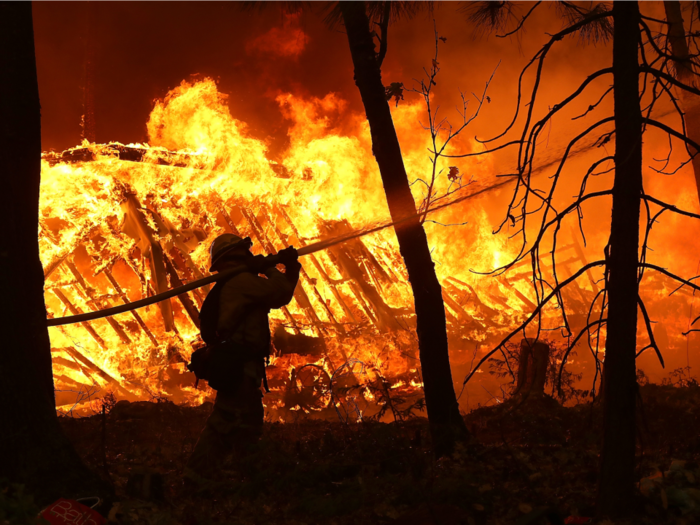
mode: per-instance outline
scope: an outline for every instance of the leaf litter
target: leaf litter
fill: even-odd
[[[183,483],[182,471],[213,405],[208,403],[198,407],[181,407],[168,402],[118,402],[105,417],[105,441],[102,435],[102,414],[80,419],[61,417],[62,426],[87,464],[113,483],[118,501],[109,516],[111,524],[325,524],[339,525],[360,523],[469,525],[585,523],[584,518],[593,514],[599,457],[602,412],[599,400],[566,408],[548,397],[516,406],[509,403],[475,409],[464,417],[479,446],[458,446],[452,457],[435,460],[431,454],[428,422],[422,416],[395,423],[365,422],[354,424],[301,418],[295,423],[266,423],[262,440],[237,464],[222,462],[221,482],[197,490]],[[631,521],[604,521],[609,524],[627,523],[689,525],[700,521],[700,387],[649,384],[641,387],[642,406],[638,407],[637,479],[640,514]]]

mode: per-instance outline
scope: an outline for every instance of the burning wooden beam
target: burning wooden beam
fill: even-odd
[[[73,315],[78,315],[84,313],[73,304],[59,288],[55,288],[51,290],[65,306],[70,310]],[[97,333],[91,325],[90,322],[82,322],[80,323],[98,344],[101,348],[106,349],[106,342]]]
[[[199,329],[200,325],[199,311],[188,294],[182,294],[177,296],[182,305],[195,327]],[[166,271],[170,279],[170,282],[173,287],[178,287],[183,285],[183,283],[179,277],[176,270],[171,261],[164,253],[163,258],[166,267]]]
[[[110,269],[105,267],[102,271],[119,296],[122,300],[124,304],[128,304],[130,302],[126,294],[114,277]],[[134,309],[130,313],[151,342],[154,348],[158,348],[158,344],[153,334],[141,317]]]
[[[352,311],[347,305],[337,289],[336,284],[328,275],[325,269],[318,259],[314,254],[310,254],[309,257],[319,273],[327,284],[339,304],[351,322],[356,324],[358,322]],[[286,212],[283,207],[277,205],[276,209],[290,227],[297,238],[300,247],[306,246],[302,238],[293,222]]]
[[[344,334],[345,332],[344,327],[338,323],[331,309],[321,295],[316,286],[314,281],[310,277],[302,265],[301,272],[302,279],[312,288],[319,303],[322,304],[330,321],[340,333]],[[287,238],[281,231],[274,220],[269,209],[263,207],[263,212],[268,222],[285,248],[289,247],[289,243],[287,242]]]
[[[304,313],[308,320],[310,325],[313,326],[318,336],[321,332],[320,327],[322,323],[312,306],[308,296],[300,283],[295,289],[294,294],[294,298]],[[242,206],[238,206],[239,209],[248,222],[258,240],[268,254],[275,254],[277,251],[269,240],[262,226],[253,212]]]
[[[576,233],[572,227],[571,232],[571,237],[573,240],[573,246],[580,262],[582,266],[588,265],[588,262],[584,252],[578,240]],[[592,274],[591,269],[586,270],[586,274],[592,287],[593,291],[597,293],[600,290]]]
[[[495,318],[498,314],[497,311],[483,303],[479,297],[479,296],[472,286],[450,275],[445,282],[447,286],[452,288],[456,292],[460,292],[453,282],[467,289],[470,293],[469,300],[473,302],[481,312],[487,323],[493,326],[494,323],[487,320]]]
[[[536,309],[536,305],[512,284],[508,280],[505,275],[500,275],[498,279],[500,283],[508,289],[508,290],[513,292],[515,296],[529,308],[534,311]]]
[[[443,298],[445,302],[457,315],[462,321],[471,321],[472,319],[471,317],[454,298],[450,296],[449,292],[447,290],[443,290]]]
[[[69,360],[64,358],[60,356],[52,356],[52,363],[83,373],[84,368],[74,361]],[[90,379],[92,377],[86,376]]]
[[[576,290],[578,296],[584,305],[589,303],[589,299],[585,295],[584,291],[576,280],[571,282],[571,286]],[[562,277],[565,279],[571,277],[573,274],[569,265],[565,263],[562,267]]]
[[[379,321],[374,314],[372,310],[367,304],[363,296],[361,291],[355,282],[349,280],[348,284],[365,314],[372,324],[380,326],[380,322]]]
[[[177,256],[183,260],[186,268],[180,270],[187,270],[192,273],[195,279],[199,279],[205,276],[191,258],[189,254],[189,249],[182,234],[176,226],[174,225],[156,209],[152,201],[146,209],[157,224],[161,238],[170,236],[171,241],[166,242],[166,247],[171,256],[174,260],[170,260],[174,268],[178,269]],[[206,285],[202,287],[203,295],[202,300],[210,290],[210,285]],[[195,290],[194,295],[199,292]]]
[[[48,279],[52,274],[67,258],[73,254],[76,249],[80,246],[92,235],[94,228],[86,228],[80,235],[76,237],[71,245],[61,250],[61,253],[44,268],[44,280]],[[59,242],[55,237],[53,233],[43,220],[40,220],[40,226],[42,233],[50,242],[56,246],[59,246]]]
[[[516,281],[524,279],[528,279],[531,283],[532,274],[532,270],[527,271],[512,275],[507,278],[511,281]],[[579,261],[578,257],[572,257],[556,264],[558,268],[563,267],[569,264]],[[552,268],[552,264],[542,261],[540,264],[540,268],[543,270],[548,270]]]
[[[207,160],[205,156],[194,153],[171,152],[163,149],[150,148],[116,143],[108,144],[93,144],[71,148],[62,152],[46,152],[42,154],[42,159],[46,160],[51,166],[60,163],[92,162],[101,157],[115,158],[120,160],[132,162],[142,162],[165,166],[200,169],[205,169]]]
[[[368,277],[358,264],[356,258],[361,256],[366,249],[360,240],[356,239],[328,248],[328,255],[337,265],[342,275],[353,283],[352,289],[358,296],[357,289],[361,290],[361,294],[365,297],[372,308],[376,322],[381,329],[398,330],[403,329],[396,320],[391,310],[379,293],[368,281]],[[328,223],[323,224],[324,228],[328,234],[336,235],[346,233],[351,230],[346,220],[342,222]]]
[[[62,374],[54,374],[54,381],[62,383],[62,384],[71,388],[76,388],[79,390],[83,388],[88,389],[95,388],[95,385],[91,384],[82,383],[74,379]]]
[[[162,293],[168,289],[167,278],[165,271],[164,255],[162,247],[155,239],[141,209],[141,206],[133,193],[126,193],[126,197],[122,204],[124,215],[124,223],[121,230],[136,241],[144,258],[148,260],[153,284],[157,293]],[[174,331],[174,321],[171,303],[167,300],[158,303],[166,331]]]
[[[96,308],[94,309],[102,309],[107,307],[107,305],[95,295],[94,289],[87,284],[75,264],[71,260],[67,260],[64,262],[76,280],[80,288],[87,298],[91,300]],[[126,344],[130,344],[131,340],[117,320],[112,317],[105,318],[106,319],[121,341]]]
[[[445,308],[445,310],[446,318],[448,322],[458,326],[462,324],[461,323],[457,316],[456,316],[451,312],[449,308]]]
[[[61,351],[65,352],[75,359],[89,370],[97,375],[107,383],[113,385],[124,394],[131,395],[131,393],[117,380],[98,366],[76,349],[72,347],[63,347],[61,348],[56,348],[52,349],[52,352],[56,352]]]

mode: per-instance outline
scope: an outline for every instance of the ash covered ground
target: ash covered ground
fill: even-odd
[[[526,404],[513,411],[507,404],[476,409],[464,417],[479,444],[458,450],[453,458],[432,459],[427,420],[419,417],[391,424],[374,422],[347,424],[333,421],[301,420],[295,423],[266,423],[262,440],[239,464],[223,463],[220,483],[196,490],[182,483],[182,470],[211,409],[209,402],[199,407],[181,407],[168,402],[120,402],[106,414],[83,418],[61,417],[61,424],[86,462],[114,484],[117,496],[109,518],[112,523],[183,524],[235,523],[344,524],[365,523],[430,524],[531,524],[562,523],[570,516],[590,516],[593,511],[598,463],[601,410],[599,401],[566,408],[547,398],[535,404]],[[633,523],[666,524],[692,524],[700,518],[700,388],[692,379],[681,386],[648,384],[641,388],[642,408],[638,409],[637,481],[640,513]]]

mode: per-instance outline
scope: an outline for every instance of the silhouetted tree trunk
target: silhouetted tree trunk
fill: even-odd
[[[668,38],[671,45],[674,62],[675,76],[681,82],[691,86],[695,85],[695,74],[690,57],[683,21],[680,2],[676,0],[671,1],[664,1],[664,5],[668,24]],[[696,143],[700,143],[700,97],[683,89],[679,89],[680,106],[685,115],[686,132],[688,137]],[[700,153],[692,146],[688,146],[690,152],[693,157],[692,164],[696,182],[696,189],[700,201]]]
[[[544,390],[547,377],[547,370],[549,363],[549,356],[550,350],[549,345],[531,338],[525,338],[521,341],[518,365],[518,373],[516,389],[513,394],[513,398],[535,400],[541,399],[544,395]]]
[[[435,453],[438,457],[452,452],[456,440],[467,438],[468,432],[460,413],[453,386],[448,351],[445,314],[441,287],[436,275],[425,232],[419,221],[415,219],[396,227],[396,233],[413,291],[417,321],[417,329],[426,403]],[[370,127],[374,154],[379,167],[392,220],[416,214],[415,203],[410,188],[389,106],[385,97],[385,90],[366,11],[365,2],[340,2],[341,10],[354,66],[355,82],[359,89]]]
[[[614,36],[613,41],[614,106],[616,131],[615,172],[613,191],[611,232],[608,250],[608,288],[609,298],[604,376],[605,376],[603,445],[598,486],[597,505],[599,515],[615,517],[627,514],[633,509],[635,450],[635,395],[636,381],[635,358],[636,350],[640,200],[642,189],[642,129],[638,82],[638,53],[640,12],[637,1],[617,1],[613,5]]]
[[[55,411],[52,366],[44,300],[42,265],[39,258],[38,231],[41,141],[39,96],[35,61],[31,2],[1,2],[0,7],[0,83],[2,90],[0,101],[0,176],[2,180],[0,195],[0,221],[3,237],[0,253],[0,338],[0,398],[2,402],[0,413],[0,477],[25,484],[41,504],[61,495],[75,495],[88,490],[104,493],[103,487],[84,465],[60,428]]]

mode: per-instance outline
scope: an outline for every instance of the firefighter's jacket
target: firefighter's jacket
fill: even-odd
[[[292,299],[299,276],[300,264],[296,264],[287,266],[285,274],[274,268],[266,270],[263,277],[246,272],[237,275],[226,282],[221,292],[217,332],[223,340],[231,341],[257,351],[262,355],[268,355],[271,339],[268,318],[269,310],[287,305]]]

